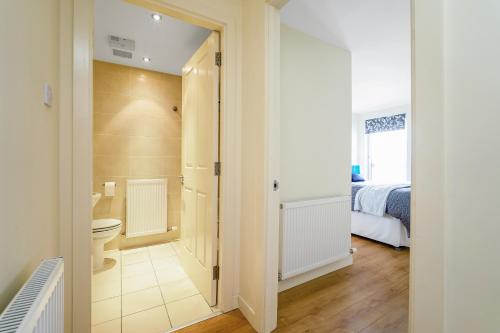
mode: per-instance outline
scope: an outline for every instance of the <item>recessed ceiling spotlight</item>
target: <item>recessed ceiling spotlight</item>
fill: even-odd
[[[162,16],[161,15],[157,13],[153,13],[151,16],[154,21],[158,22],[162,20]]]
[[[152,60],[148,57],[143,57],[143,61],[146,63],[148,63]]]

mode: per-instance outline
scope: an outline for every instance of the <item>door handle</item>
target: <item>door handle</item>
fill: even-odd
[[[181,175],[177,177],[180,179],[181,185],[184,185],[184,177],[185,176]]]

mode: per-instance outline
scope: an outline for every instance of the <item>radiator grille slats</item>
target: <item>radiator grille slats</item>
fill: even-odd
[[[51,333],[62,333],[64,324],[64,307],[63,258],[48,259],[43,261],[0,316],[0,333],[18,333],[22,332]]]
[[[286,203],[282,204],[280,223],[280,275],[283,280],[329,264],[347,257],[350,253],[351,242],[350,233],[351,201],[350,197],[336,197],[321,199]]]
[[[135,237],[163,233],[167,231],[167,179],[136,179],[136,180],[127,180],[126,237]]]

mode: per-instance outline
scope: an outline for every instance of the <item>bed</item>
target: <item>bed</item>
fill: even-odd
[[[389,185],[375,185],[364,182],[352,183],[352,206],[351,233],[391,245],[395,247],[410,247],[410,214],[411,188],[409,184]],[[373,193],[369,193],[363,197],[362,195],[374,189],[377,189]],[[359,191],[360,196],[357,195]]]

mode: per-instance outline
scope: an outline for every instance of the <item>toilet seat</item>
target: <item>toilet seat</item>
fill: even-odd
[[[117,219],[98,219],[92,221],[92,232],[95,233],[109,231],[117,229],[121,227],[121,221]]]

